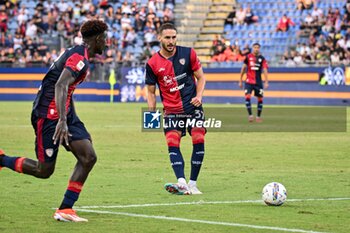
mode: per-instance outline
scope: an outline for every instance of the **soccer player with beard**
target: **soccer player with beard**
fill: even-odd
[[[203,160],[204,154],[204,140],[206,129],[197,125],[187,127],[181,124],[189,120],[197,122],[204,121],[204,114],[202,106],[202,98],[205,85],[205,78],[199,61],[194,49],[176,45],[177,37],[177,31],[173,24],[165,23],[159,29],[158,39],[161,45],[160,51],[152,56],[146,64],[146,83],[148,91],[148,109],[155,112],[156,106],[156,85],[158,86],[161,98],[164,108],[164,119],[167,124],[164,129],[171,164],[177,179],[178,183],[169,183],[165,185],[165,189],[171,193],[181,195],[198,194],[202,194],[197,187],[197,180]],[[186,135],[186,128],[192,138],[193,150],[191,160],[191,172],[189,182],[187,183],[184,172],[184,160],[180,150],[180,143],[181,137]]]
[[[91,137],[85,127],[76,114],[73,102],[73,93],[77,85],[84,81],[89,69],[89,57],[93,57],[96,54],[102,54],[106,46],[106,31],[108,27],[104,22],[97,20],[90,20],[83,24],[80,31],[83,37],[83,44],[75,46],[64,51],[53,63],[44,77],[33,105],[31,118],[33,127],[36,135],[35,146],[36,155],[38,160],[33,160],[29,158],[5,155],[4,151],[0,150],[0,167],[6,167],[17,172],[33,176],[37,178],[46,179],[53,174],[59,147],[62,144],[67,150],[72,152],[77,160],[75,167],[69,181],[68,186],[61,204],[54,214],[54,218],[59,221],[74,222],[85,222],[89,220],[79,217],[72,208],[74,204],[77,200],[85,182],[96,161],[96,155],[92,145]]]
[[[268,65],[266,60],[260,53],[260,43],[253,43],[253,52],[247,55],[241,70],[239,84],[240,89],[243,87],[242,80],[245,73],[247,73],[247,77],[245,81],[245,96],[246,106],[248,113],[248,121],[253,123],[254,117],[252,113],[251,100],[251,94],[254,89],[254,95],[258,98],[257,111],[256,122],[262,122],[261,113],[262,113],[263,103],[264,86],[268,89]],[[265,82],[263,86],[262,79],[262,72],[264,74]]]

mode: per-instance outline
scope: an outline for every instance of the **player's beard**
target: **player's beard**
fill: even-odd
[[[168,46],[171,44],[166,45],[168,44],[162,43],[162,48],[168,53],[173,53],[174,50],[176,46],[176,43],[170,45],[172,45],[172,47],[171,49],[168,49]]]

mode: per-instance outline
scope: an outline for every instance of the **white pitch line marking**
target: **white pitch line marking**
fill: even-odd
[[[151,215],[139,214],[122,212],[102,211],[97,210],[79,209],[75,209],[75,210],[83,212],[95,213],[102,214],[108,214],[126,216],[131,217],[135,217],[153,219],[157,219],[173,221],[187,222],[198,223],[213,225],[219,225],[236,227],[240,227],[258,229],[269,230],[282,231],[289,232],[310,233],[323,233],[325,232],[320,232],[300,229],[286,228],[279,227],[263,226],[247,224],[244,224],[228,222],[210,221],[194,219],[180,218],[175,217],[159,216]]]
[[[239,200],[235,201],[204,201],[186,202],[164,203],[160,203],[138,204],[121,205],[101,206],[80,206],[75,208],[88,209],[103,209],[122,208],[129,208],[148,207],[167,206],[188,205],[192,205],[213,204],[211,205],[220,204],[233,204],[254,203],[263,203],[263,201],[261,200]],[[287,202],[293,202],[314,201],[339,201],[350,200],[350,197],[344,197],[342,198],[320,198],[298,199],[287,199],[286,203]]]

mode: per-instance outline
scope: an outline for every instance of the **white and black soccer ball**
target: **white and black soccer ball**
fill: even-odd
[[[262,191],[262,198],[265,203],[266,204],[270,206],[279,206],[283,204],[286,201],[287,197],[287,191],[285,187],[281,183],[275,182],[271,182],[264,186],[263,190]]]

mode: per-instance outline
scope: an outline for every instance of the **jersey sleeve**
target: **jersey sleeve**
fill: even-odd
[[[85,73],[89,65],[88,62],[83,55],[81,55],[78,53],[74,53],[68,57],[64,67],[69,70],[72,74],[74,78],[78,78],[80,76],[84,73]]]
[[[157,78],[152,69],[150,65],[147,62],[146,67],[146,72],[145,83],[148,85],[156,85],[157,81]]]
[[[201,68],[201,64],[194,49],[192,47],[191,50],[190,59],[192,71],[196,71],[200,69]]]
[[[262,68],[264,69],[268,69],[268,64],[266,59],[264,58],[262,62]]]
[[[248,65],[248,56],[249,55],[245,56],[244,63],[244,64]]]

